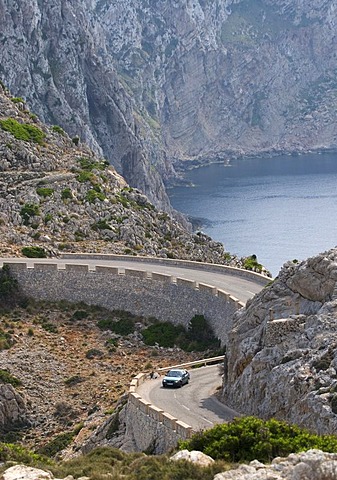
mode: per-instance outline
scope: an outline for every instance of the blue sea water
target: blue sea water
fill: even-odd
[[[169,190],[169,195],[174,208],[200,221],[202,231],[224,244],[227,251],[240,256],[257,255],[258,261],[264,265],[276,276],[284,262],[295,259],[302,260],[336,246],[337,242],[337,153],[326,153],[297,156],[280,156],[272,158],[259,158],[235,160],[229,167],[222,164],[215,164],[187,172],[185,178],[194,186],[188,187],[176,187]]]

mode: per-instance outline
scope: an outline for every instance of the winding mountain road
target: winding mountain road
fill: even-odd
[[[87,258],[75,259],[63,259],[57,258],[39,259],[19,258],[0,258],[0,267],[5,263],[27,263],[30,267],[37,263],[50,263],[57,264],[59,268],[64,268],[65,264],[89,265],[89,269],[94,269],[96,265],[116,267],[122,269],[134,269],[153,272],[160,273],[203,283],[211,285],[224,290],[233,296],[245,303],[257,293],[262,290],[263,286],[253,279],[244,278],[224,272],[211,272],[203,269],[200,264],[199,269],[197,262],[194,266],[187,267],[174,265],[170,265],[169,261],[164,264],[159,264],[151,261],[150,257],[146,261],[140,262],[130,259],[113,259],[108,260]]]
[[[161,387],[161,378],[147,381],[140,386],[137,391],[144,399],[160,408],[189,425],[196,431],[211,427],[215,424],[230,420],[239,415],[216,399],[215,392],[221,385],[221,375],[218,366],[210,366],[191,370],[191,382],[180,389],[165,389]],[[5,263],[25,263],[30,267],[37,263],[48,264],[57,264],[59,268],[65,268],[66,264],[88,265],[89,270],[94,270],[96,266],[108,266],[118,268],[121,274],[126,269],[132,269],[160,273],[214,286],[225,291],[245,303],[263,288],[261,280],[253,278],[245,278],[232,274],[228,271],[208,271],[200,264],[191,262],[188,266],[182,264],[177,266],[174,262],[167,261],[159,263],[149,258],[139,261],[128,258],[98,259],[88,257],[82,258],[52,258],[44,259],[12,258],[0,258],[0,268]]]
[[[137,393],[141,395],[143,399],[160,408],[191,426],[194,431],[210,428],[216,424],[222,423],[230,420],[239,415],[238,413],[226,406],[218,400],[215,395],[216,391],[221,385],[221,365],[214,365],[190,370],[190,383],[180,388],[164,388],[161,386],[162,376],[156,379],[147,381],[138,387]]]

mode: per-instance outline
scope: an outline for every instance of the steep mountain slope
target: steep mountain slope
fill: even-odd
[[[225,253],[222,244],[213,241],[203,234],[193,235],[163,212],[158,211],[139,190],[132,189],[107,161],[97,156],[85,145],[77,145],[58,127],[48,128],[26,109],[20,98],[10,96],[0,88],[0,256],[22,255],[22,247],[38,246],[51,256],[63,251],[108,252],[187,258],[222,263],[232,260]]]
[[[337,11],[333,2],[326,0],[315,0],[311,2],[283,0],[177,0],[173,2],[142,0],[127,0],[111,2],[104,0],[28,2],[0,0],[0,75],[16,95],[24,95],[28,103],[45,121],[62,125],[72,136],[79,134],[97,151],[101,151],[133,187],[137,186],[157,204],[169,208],[161,180],[166,182],[175,177],[175,170],[186,167],[186,163],[203,163],[223,157],[330,149],[336,149],[336,111],[335,106],[337,65],[335,31]]]
[[[337,363],[336,322],[337,292],[336,288],[337,272],[337,250],[336,248],[297,264],[290,262],[283,267],[277,279],[249,302],[246,307],[236,314],[228,343],[227,366],[224,383],[224,401],[242,413],[267,418],[274,417],[303,426],[319,433],[335,433],[337,425],[337,383],[336,379]]]

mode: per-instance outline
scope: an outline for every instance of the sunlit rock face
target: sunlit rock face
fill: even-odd
[[[0,71],[2,79],[17,95],[25,96],[31,108],[45,121],[63,126],[72,136],[78,135],[107,157],[127,179],[128,183],[141,189],[158,205],[169,207],[163,184],[177,177],[176,171],[189,165],[206,163],[220,157],[320,150],[336,147],[336,113],[334,102],[337,86],[336,81],[335,28],[337,12],[332,2],[325,0],[315,0],[311,2],[283,0],[192,0],[159,1],[141,0],[93,0],[61,2],[17,1],[0,0]]]
[[[232,329],[228,341],[223,390],[223,401],[241,413],[267,418],[276,417],[302,426],[319,433],[335,433],[337,425],[337,383],[336,378],[337,364],[336,323],[337,317],[337,249],[336,248],[299,263],[287,262],[273,283],[264,289],[240,311],[235,315]]]

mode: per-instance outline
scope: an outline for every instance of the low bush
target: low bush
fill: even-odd
[[[57,125],[53,125],[52,127],[52,131],[59,134],[63,136],[65,136],[65,132],[62,127],[61,127]]]
[[[95,202],[96,198],[97,199],[101,201],[105,201],[103,200],[107,197],[102,192],[98,191],[95,189],[90,189],[87,194],[86,197],[87,200],[91,203]]]
[[[169,322],[157,322],[141,331],[144,341],[147,345],[155,345],[156,343],[163,347],[170,347],[177,346],[186,351],[195,351],[218,350],[220,346],[220,341],[215,337],[212,329],[203,315],[196,315],[192,318],[187,330],[181,325],[174,325]]]
[[[18,287],[18,285],[17,281],[11,274],[9,265],[4,265],[0,270],[0,299],[5,298],[13,294],[17,291]]]
[[[30,218],[36,216],[40,214],[39,207],[39,205],[35,204],[30,204],[28,203],[24,205],[23,206],[20,211],[20,215],[22,216],[24,224],[26,225],[30,224],[29,223]]]
[[[12,118],[9,118],[4,120],[0,120],[0,126],[3,130],[7,131],[13,135],[16,139],[31,142],[37,143],[41,145],[44,143],[45,138],[45,134],[42,130],[35,126],[30,124],[23,123],[23,124]]]
[[[119,335],[124,336],[128,335],[134,332],[136,322],[140,322],[144,320],[143,318],[133,314],[127,311],[119,310],[115,310],[111,312],[112,315],[103,319],[99,320],[97,324],[101,330],[109,330]]]
[[[260,263],[258,263],[256,255],[255,256],[254,254],[249,257],[246,258],[243,265],[244,269],[251,270],[257,272],[261,272],[263,267],[262,266]]]
[[[15,387],[19,386],[23,383],[21,381],[12,375],[6,370],[0,369],[0,382],[10,384]]]
[[[36,190],[37,194],[42,197],[45,198],[50,196],[54,193],[54,189],[49,187],[38,187]]]
[[[235,418],[231,423],[218,425],[209,430],[197,433],[189,440],[179,442],[179,449],[197,450],[201,451],[215,459],[220,459],[231,462],[248,462],[255,459],[265,463],[269,462],[274,458],[279,456],[284,457],[290,454],[311,449],[319,449],[328,452],[337,452],[337,436],[331,435],[319,436],[297,426],[273,419],[265,421],[254,417]]]
[[[71,199],[73,198],[73,195],[71,189],[68,187],[66,187],[66,188],[62,190],[61,195],[62,200]]]
[[[62,450],[66,448],[71,442],[74,437],[74,432],[66,432],[59,435],[42,447],[38,450],[38,453],[45,456],[49,457],[53,457]]]
[[[31,246],[27,247],[23,247],[21,251],[23,255],[29,258],[46,258],[47,256],[47,254],[44,248],[37,246]]]

